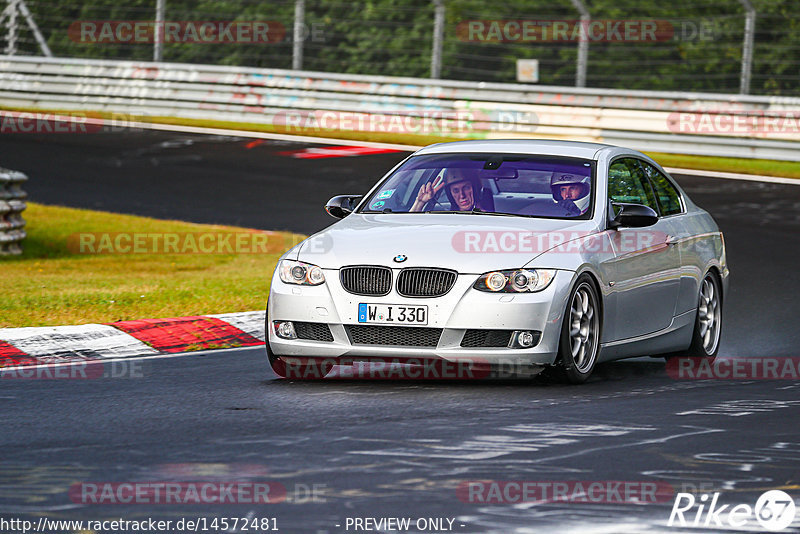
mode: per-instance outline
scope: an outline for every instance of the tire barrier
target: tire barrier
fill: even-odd
[[[27,206],[24,200],[28,195],[21,189],[22,185],[28,178],[24,173],[0,167],[0,255],[18,255],[22,253],[22,241],[26,236],[25,227],[26,223],[21,214]]]

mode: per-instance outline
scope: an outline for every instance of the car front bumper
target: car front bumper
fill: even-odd
[[[559,269],[551,285],[541,292],[515,294],[482,292],[472,288],[478,275],[459,275],[454,287],[444,296],[433,298],[409,298],[398,295],[394,290],[384,297],[358,296],[345,291],[339,283],[339,270],[325,270],[326,282],[318,286],[297,286],[283,283],[277,275],[273,277],[267,311],[267,334],[271,352],[277,356],[289,356],[323,358],[343,363],[368,360],[441,359],[451,361],[469,360],[497,365],[544,365],[553,363],[557,353],[563,313],[575,273]],[[353,343],[346,326],[362,326],[357,316],[359,303],[403,305],[426,305],[428,309],[428,328],[442,329],[436,347],[403,346]],[[540,332],[539,342],[531,348],[484,347],[461,347],[466,330],[523,330]],[[327,324],[334,341],[315,341],[300,339],[284,339],[277,336],[273,327],[275,320]],[[392,326],[388,328],[419,328],[415,326]]]

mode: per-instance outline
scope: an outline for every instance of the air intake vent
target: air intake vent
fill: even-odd
[[[457,272],[448,270],[427,268],[407,268],[402,270],[398,276],[397,283],[397,292],[401,295],[407,297],[436,297],[444,295],[451,290],[457,279]]]
[[[294,322],[295,331],[298,339],[330,342],[335,341],[327,324],[323,323]]]
[[[351,266],[340,269],[340,280],[345,290],[354,294],[368,296],[384,296],[390,292],[392,281],[392,271],[388,267],[374,266]]]
[[[467,330],[461,342],[461,347],[508,347],[513,331],[509,330]]]
[[[378,345],[424,347],[437,347],[443,329],[435,328],[397,327],[354,325],[346,325],[346,329],[353,344],[366,345]]]

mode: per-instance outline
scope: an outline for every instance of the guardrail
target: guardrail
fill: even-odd
[[[27,206],[23,200],[28,196],[20,187],[28,178],[23,172],[0,168],[0,255],[17,255],[22,253],[21,241],[26,237],[25,227],[26,223],[21,215]]]
[[[114,112],[145,116],[171,117],[274,125],[284,132],[313,134],[314,128],[438,135],[469,138],[499,138],[522,137],[562,138],[619,144],[647,151],[800,161],[800,98],[590,89],[421,79],[186,64],[0,56],[0,107]]]

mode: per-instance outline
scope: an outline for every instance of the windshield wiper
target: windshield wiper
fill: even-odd
[[[438,210],[434,211],[434,210],[425,211],[424,213],[447,214],[474,214],[498,216],[525,217],[522,215],[500,212],[495,212],[482,210],[476,207],[471,210],[467,211],[453,210]]]

